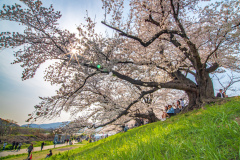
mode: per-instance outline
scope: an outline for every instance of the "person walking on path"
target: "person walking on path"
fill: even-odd
[[[16,142],[15,145],[15,149],[16,151],[19,144],[19,142]]]
[[[15,140],[14,142],[13,140],[11,149],[13,150],[15,145]]]
[[[21,141],[18,146],[17,152],[18,151],[20,151],[22,145]]]
[[[26,160],[32,160],[32,154],[31,152],[30,156],[28,156]]]
[[[16,152],[6,151],[7,148],[8,150],[7,146],[8,148],[8,144],[3,152],[2,150],[1,152],[2,148],[0,150],[0,159],[3,157],[10,155],[17,155],[25,153],[29,153],[25,150],[28,148],[21,149],[20,151]],[[48,145],[47,147],[46,142],[44,147],[45,151],[47,149],[53,149],[54,147],[53,143],[52,145]],[[34,148],[33,155],[34,157],[35,151],[41,151],[41,146],[37,147],[36,148],[33,144]],[[65,144],[57,144],[55,148],[60,147],[66,146],[66,147],[69,145]],[[47,157],[46,156],[46,154],[45,154],[43,158]],[[12,145],[11,144],[10,142],[10,149]],[[25,160],[27,157],[26,155]],[[32,158],[34,159],[37,157]],[[42,151],[41,153],[43,153]]]
[[[3,150],[1,151],[4,151],[7,144],[6,141],[3,145]]]
[[[27,150],[28,152],[28,157],[30,157],[31,153],[32,152],[34,148],[32,142],[31,144],[28,148]]]
[[[44,142],[42,142],[41,145],[41,152],[44,146]]]
[[[54,143],[54,149],[57,142],[56,141],[52,142]]]

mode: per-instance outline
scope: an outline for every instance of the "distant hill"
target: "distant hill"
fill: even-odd
[[[57,122],[56,123],[42,124],[29,124],[30,129],[31,128],[35,128],[50,129],[54,129],[58,128],[64,123],[66,123],[66,122]],[[29,125],[27,124],[25,124],[20,127],[26,127]],[[68,120],[67,123],[67,124],[71,122],[69,121]]]
[[[4,119],[0,118],[0,125],[14,126],[18,127],[20,126],[16,123],[18,122],[12,121],[14,120]]]

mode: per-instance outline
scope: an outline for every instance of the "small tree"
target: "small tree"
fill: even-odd
[[[3,119],[0,118],[0,135],[3,136],[4,136],[12,134],[17,134],[19,130],[19,125],[16,124],[18,123],[13,120],[7,119],[5,119],[7,120]]]

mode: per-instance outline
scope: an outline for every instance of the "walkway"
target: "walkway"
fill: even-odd
[[[0,157],[4,157],[10,155],[15,155],[20,154],[27,153],[27,148],[23,148],[25,149],[21,149],[20,151],[12,151],[8,150],[6,151],[0,152]],[[54,145],[47,145],[49,146],[45,146],[44,145],[43,150],[45,150],[49,149],[54,148]],[[57,144],[55,147],[56,148],[64,146],[65,146],[69,145],[66,143],[64,144]],[[34,151],[41,151],[41,147],[34,147]],[[73,146],[75,143],[76,142],[73,142]]]

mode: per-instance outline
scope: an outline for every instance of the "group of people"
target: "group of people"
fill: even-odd
[[[165,121],[167,117],[170,117],[177,114],[181,112],[185,106],[184,107],[184,103],[183,99],[181,99],[177,101],[177,105],[171,105],[165,106],[164,111],[163,109],[162,119],[160,120]],[[216,96],[217,97],[223,98],[228,97],[225,92],[224,93],[222,89],[220,89]]]
[[[12,143],[11,150],[14,151],[20,151],[22,144],[21,142],[17,142],[13,141]],[[4,151],[7,145],[7,142],[5,142],[3,143],[3,147],[2,151]]]
[[[162,119],[160,120],[165,121],[167,117],[170,117],[177,114],[181,112],[185,106],[184,104],[184,100],[182,99],[178,100],[175,106],[174,104],[172,105],[165,106],[164,111],[163,109]]]
[[[16,151],[20,151],[22,144],[21,142],[17,142],[13,141],[12,144],[11,150],[14,151],[15,150]],[[5,148],[7,145],[6,141],[3,145],[3,150],[5,150]]]
[[[21,142],[17,142],[13,141],[12,144],[11,148],[12,152],[14,150],[20,151],[22,144]],[[34,149],[32,142],[29,147],[27,149],[28,155],[27,160],[31,160],[32,158],[32,153]],[[3,143],[3,147],[2,151],[4,151],[7,145],[7,142],[5,142]],[[52,157],[52,151],[51,149],[49,154],[47,154],[46,158],[50,157],[51,155]],[[41,152],[45,144],[43,141],[41,144]]]

